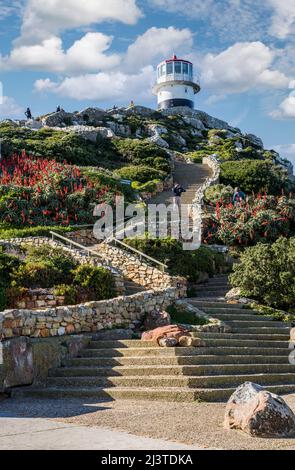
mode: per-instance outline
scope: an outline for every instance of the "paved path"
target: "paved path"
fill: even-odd
[[[1,411],[1,403],[0,405],[0,450],[179,450],[190,450],[195,449],[199,450],[200,448],[163,440],[146,437],[135,436],[125,432],[105,428],[97,426],[85,426],[68,423],[62,423],[44,418],[22,417],[13,416],[13,412]]]
[[[205,180],[206,178],[210,176],[211,172],[210,168],[206,165],[182,162],[176,160],[175,167],[173,174],[174,182],[178,183],[186,189],[186,193],[182,195],[182,204],[191,204],[195,196],[197,190]],[[165,191],[159,194],[153,199],[149,202],[158,204],[163,203],[169,204],[173,202],[173,194],[171,190]]]

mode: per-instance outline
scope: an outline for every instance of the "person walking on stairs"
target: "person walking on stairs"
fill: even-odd
[[[182,193],[186,192],[186,191],[180,184],[176,183],[174,186],[173,190],[174,198],[174,203],[179,209],[180,211],[181,205],[181,197]]]

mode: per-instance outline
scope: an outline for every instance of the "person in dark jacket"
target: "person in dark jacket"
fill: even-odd
[[[236,187],[233,196],[233,204],[235,205],[239,204],[244,201],[246,200],[246,196],[244,192],[238,187]]]
[[[32,119],[32,114],[30,108],[28,107],[25,113],[25,117],[26,116],[28,120]]]
[[[186,192],[186,191],[180,184],[176,183],[173,189],[174,198],[174,202],[180,209],[181,203],[181,197],[182,193]]]

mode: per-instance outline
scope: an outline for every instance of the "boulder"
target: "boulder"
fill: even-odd
[[[237,389],[230,398],[227,404],[225,413],[224,426],[227,429],[237,429],[256,437],[289,437],[295,434],[295,416],[293,412],[286,403],[280,396],[269,392],[259,385],[250,382],[246,382],[239,387]]]
[[[39,119],[38,121],[33,119],[30,119],[26,121],[25,127],[34,130],[38,130],[42,128],[43,126],[42,122]]]
[[[144,341],[153,341],[158,342],[159,346],[166,347],[173,347],[179,344],[179,345],[189,347],[187,346],[192,346],[197,347],[205,345],[199,338],[192,336],[189,330],[182,326],[178,325],[169,325],[167,326],[159,327],[155,329],[143,333],[141,339]]]
[[[156,112],[155,110],[147,107],[141,106],[131,106],[125,109],[125,113],[128,115],[133,114],[137,114],[143,117],[149,117],[153,116]]]
[[[185,116],[182,118],[184,122],[188,125],[189,125],[195,129],[201,131],[205,130],[205,127],[203,123],[200,119],[192,118],[194,117]]]
[[[67,125],[71,124],[74,118],[74,114],[72,113],[68,113],[63,110],[57,112],[55,112],[41,118],[41,122],[43,126],[54,127],[63,127]]]
[[[8,388],[23,385],[29,385],[33,383],[34,377],[33,354],[32,346],[28,337],[21,337],[13,339],[4,342],[2,354],[3,354],[4,373],[4,388]]]
[[[146,317],[144,323],[144,329],[147,330],[152,330],[159,327],[166,326],[171,324],[171,319],[169,313],[165,311],[156,310],[152,310],[154,311],[149,312]]]
[[[121,124],[117,122],[111,121],[107,121],[106,125],[108,126],[115,135],[125,137],[130,137],[131,135],[131,130],[129,126],[127,125]]]
[[[108,115],[107,112],[102,109],[98,108],[89,107],[75,114],[75,118],[79,120],[78,121],[82,122],[86,124],[90,124],[93,126],[98,126],[102,124],[102,119]]]
[[[245,137],[255,146],[260,148],[264,148],[264,145],[262,139],[253,134],[246,134]]]

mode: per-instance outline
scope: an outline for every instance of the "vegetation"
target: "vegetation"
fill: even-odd
[[[203,325],[208,324],[208,321],[204,318],[199,317],[194,313],[184,308],[186,307],[172,305],[167,308],[167,311],[170,315],[172,324],[177,323],[175,324],[196,325]]]
[[[234,191],[234,189],[230,186],[226,186],[222,184],[218,184],[216,185],[210,186],[205,192],[205,202],[210,203],[216,204],[217,202],[224,203],[228,203],[232,202]]]
[[[137,166],[133,165],[134,166],[127,166],[120,169],[116,171],[116,174],[122,178],[125,179],[141,183],[142,184],[147,183],[153,180],[164,180],[167,175],[165,172],[146,166],[142,165]]]
[[[208,273],[211,277],[225,266],[224,256],[206,247],[202,247],[194,251],[184,251],[181,242],[178,241],[171,238],[161,239],[155,239],[149,238],[147,234],[144,238],[134,238],[126,239],[125,242],[131,246],[160,261],[167,264],[169,272],[173,275],[177,275],[185,277],[191,282],[198,282],[201,273]]]
[[[292,236],[295,232],[295,198],[285,196],[277,197],[275,196],[259,195],[255,198],[250,197],[248,201],[234,206],[232,203],[228,204],[221,202],[216,203],[215,212],[208,217],[204,223],[203,238],[204,243],[210,244],[215,243],[221,243],[230,246],[236,245],[245,246],[254,245],[259,242],[267,243],[275,241],[279,236]]]
[[[82,301],[97,300],[104,300],[115,296],[115,290],[113,277],[111,272],[103,267],[88,265],[89,264],[81,265],[69,254],[60,248],[54,248],[49,245],[43,245],[39,247],[26,246],[24,249],[25,258],[9,255],[2,251],[0,253],[0,304],[2,309],[9,307],[13,308],[16,302],[22,298],[29,288],[53,288],[54,295],[61,296],[65,296],[65,303],[74,304]]]
[[[246,159],[241,161],[236,162],[234,161],[222,163],[221,168],[221,183],[235,187],[241,187],[244,192],[264,192],[276,195],[281,194],[282,190],[288,191],[292,189],[291,185],[289,184],[284,170],[278,166],[269,161],[254,161]]]
[[[240,287],[242,295],[258,301],[265,305],[294,312],[295,306],[295,237],[289,239],[281,237],[272,244],[268,245],[260,243],[253,247],[246,249],[241,255],[240,264],[234,265],[234,272],[230,277],[231,284],[236,287]]]

